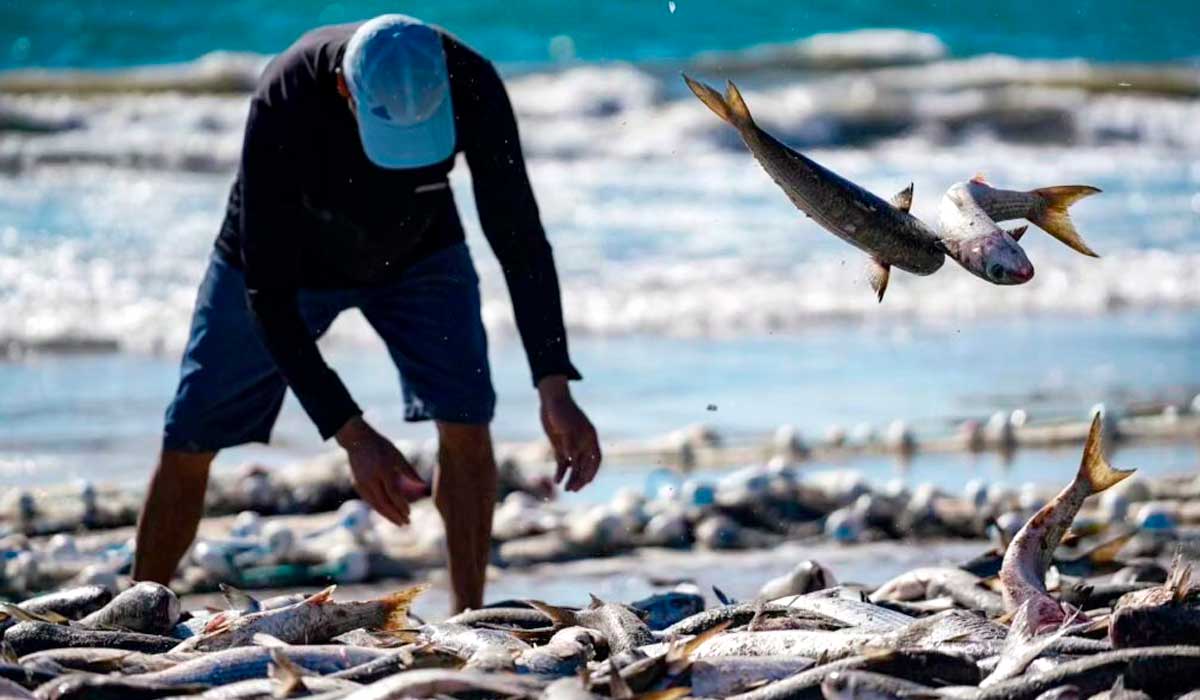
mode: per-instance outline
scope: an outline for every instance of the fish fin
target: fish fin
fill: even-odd
[[[0,660],[15,664],[19,662],[19,657],[15,650],[9,641],[5,640],[0,640]]]
[[[635,696],[635,700],[677,700],[688,696],[691,692],[691,687],[675,687],[667,689],[652,691]]]
[[[593,594],[589,593],[590,602],[589,603],[588,609],[596,609],[601,607],[605,605],[604,601]]]
[[[553,624],[565,627],[574,626],[578,624],[578,619],[576,613],[568,609],[550,605],[541,601],[531,600],[525,601],[535,609],[550,617]]]
[[[233,618],[226,612],[221,612],[214,616],[206,622],[202,630],[205,634],[217,631],[228,627]]]
[[[287,643],[275,636],[264,633],[257,633],[252,636],[251,640],[253,645],[266,648],[281,648],[290,646]]]
[[[682,648],[682,653],[685,658],[690,658],[701,645],[724,632],[734,622],[731,620],[727,620],[702,632],[684,644]]]
[[[897,650],[886,646],[875,646],[868,644],[863,646],[858,650],[861,655],[866,657],[871,660],[876,661],[882,661],[895,658],[897,654]]]
[[[1031,222],[1073,249],[1087,256],[1099,257],[1084,241],[1075,228],[1068,214],[1068,208],[1077,201],[1083,198],[1101,192],[1097,187],[1072,185],[1043,188],[1034,190],[1033,193],[1039,195],[1046,204],[1039,212],[1028,217]]]
[[[633,698],[634,694],[626,679],[621,675],[620,671],[611,655],[608,660],[610,669],[609,680],[609,696],[617,700]]]
[[[259,601],[251,595],[231,585],[219,582],[218,586],[224,599],[228,605],[230,609],[240,612],[257,612],[261,610],[261,605]]]
[[[909,212],[912,205],[914,184],[910,183],[906,188],[897,193],[891,198],[890,203],[898,209],[905,212]]]
[[[868,265],[868,280],[877,297],[878,301],[882,302],[887,288],[890,277],[890,265],[882,262],[875,258],[870,258]]]
[[[681,74],[685,82],[695,96],[714,113],[724,121],[732,125],[737,126],[730,106],[719,92],[705,84],[694,80],[685,74]]]
[[[1084,450],[1079,471],[1079,476],[1086,480],[1090,487],[1093,494],[1101,492],[1132,475],[1137,470],[1118,470],[1111,467],[1105,458],[1102,451],[1102,444],[1103,421],[1101,415],[1098,411],[1093,420]]]
[[[284,654],[281,649],[273,648],[270,652],[271,662],[268,668],[268,677],[273,681],[272,695],[277,698],[286,698],[299,691],[308,691],[303,681],[304,670]]]
[[[732,605],[736,602],[715,585],[713,585],[712,588],[714,594],[718,600],[723,605]]]
[[[333,594],[338,585],[334,584],[315,594],[307,598],[301,602],[311,605],[322,605],[333,602]]]
[[[429,584],[422,583],[383,597],[380,601],[383,605],[388,616],[381,627],[383,631],[393,632],[408,629],[410,625],[407,614],[412,602],[422,593],[429,588]]]
[[[1191,589],[1190,582],[1192,574],[1192,565],[1184,563],[1182,551],[1176,551],[1172,563],[1172,569],[1168,580],[1162,585],[1172,593],[1172,599],[1175,604],[1180,604],[1185,601]]]
[[[0,603],[0,611],[12,618],[24,622],[43,622],[53,624],[65,624],[69,621],[61,615],[52,612],[38,613],[28,611],[14,604],[6,603]]]
[[[1137,531],[1131,531],[1099,545],[1090,550],[1086,555],[1087,559],[1094,564],[1105,564],[1110,563],[1116,560],[1117,555],[1121,550],[1135,535]]]
[[[743,98],[740,91],[732,81],[727,81],[725,99],[731,111],[733,123],[737,126],[742,127],[754,126],[754,122],[748,107]]]
[[[1028,225],[1022,225],[1006,231],[1012,237],[1014,241],[1020,241],[1021,237],[1027,232]]]

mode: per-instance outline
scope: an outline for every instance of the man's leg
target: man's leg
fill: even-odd
[[[152,581],[168,585],[181,559],[192,543],[202,514],[210,464],[215,456],[215,452],[188,452],[172,450],[163,450],[157,467],[150,481],[145,501],[138,521],[133,578],[139,581]]]
[[[434,488],[434,500],[445,524],[450,576],[453,593],[452,606],[454,612],[482,606],[486,572],[491,550],[491,534],[497,479],[490,432],[487,424],[475,425],[439,421],[437,425],[439,434],[439,459]]]

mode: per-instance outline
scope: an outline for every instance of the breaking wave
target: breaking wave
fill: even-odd
[[[535,186],[562,273],[568,325],[579,334],[727,335],[798,331],[813,323],[891,318],[968,320],[988,315],[1042,313],[1102,314],[1121,308],[1200,308],[1200,128],[1200,70],[1177,64],[1104,64],[1073,60],[1033,60],[995,55],[953,58],[936,37],[896,29],[830,35],[673,63],[611,63],[507,68]],[[110,71],[21,71],[0,73],[0,170],[10,183],[0,190],[0,346],[9,353],[112,350],[175,351],[184,338],[197,284],[223,210],[223,200],[239,155],[247,94],[267,57],[222,52],[185,64]],[[916,182],[915,214],[931,221],[944,188],[981,170],[998,184],[1023,188],[1080,181],[1106,190],[1072,211],[1081,230],[1104,259],[1081,259],[1047,237],[1032,233],[1024,240],[1038,273],[1020,288],[992,288],[949,263],[931,280],[896,274],[882,307],[867,289],[861,254],[803,220],[747,154],[736,134],[696,102],[677,77],[681,67],[711,81],[737,79],[759,124],[833,169],[883,195]],[[501,276],[473,222],[468,172],[459,167],[454,180],[486,291],[485,318],[496,336],[511,333],[511,314]],[[354,323],[336,328],[330,342],[352,342],[369,332]]]

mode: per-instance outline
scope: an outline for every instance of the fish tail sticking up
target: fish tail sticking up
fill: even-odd
[[[411,627],[408,617],[408,612],[414,600],[430,586],[426,584],[420,584],[399,591],[384,597],[382,601],[387,617],[381,629],[388,632],[403,632]]]
[[[544,603],[540,601],[528,600],[527,602],[530,606],[548,616],[551,620],[553,624],[564,627],[575,626],[579,623],[576,615],[573,611]]]
[[[718,91],[683,74],[684,81],[695,95],[712,111],[719,117],[740,130],[752,126],[754,123],[748,108],[737,87],[731,81],[727,85],[726,95],[722,96]]]
[[[1101,415],[1098,411],[1093,420],[1084,450],[1080,468],[1079,474],[1088,484],[1092,494],[1101,492],[1116,484],[1132,475],[1137,470],[1120,470],[1112,468],[1105,458],[1102,451],[1101,438],[1103,422]]]
[[[1099,257],[1084,241],[1075,228],[1069,216],[1068,208],[1080,199],[1101,192],[1097,187],[1070,185],[1037,189],[1032,191],[1044,200],[1045,206],[1036,214],[1029,217],[1030,221],[1071,248],[1087,256]]]

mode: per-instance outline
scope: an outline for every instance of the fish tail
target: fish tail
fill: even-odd
[[[727,81],[725,100],[729,106],[732,116],[732,122],[740,128],[752,126],[754,122],[750,112],[739,90],[732,81]]]
[[[1101,438],[1103,419],[1098,411],[1093,420],[1087,441],[1085,445],[1080,468],[1079,475],[1086,480],[1093,494],[1101,492],[1116,484],[1132,475],[1137,470],[1122,470],[1114,469],[1107,461],[1102,452]]]
[[[712,111],[724,121],[740,129],[754,123],[745,103],[733,82],[728,83],[727,94],[723,96],[716,90],[683,74],[684,81],[695,95]]]
[[[1092,186],[1070,185],[1043,188],[1034,190],[1034,194],[1039,196],[1046,204],[1039,212],[1029,217],[1030,221],[1071,248],[1087,256],[1099,257],[1084,241],[1075,228],[1069,216],[1068,208],[1080,199],[1100,192],[1101,190]]]
[[[576,614],[572,611],[567,609],[547,604],[541,601],[529,600],[527,602],[530,606],[548,616],[554,624],[566,627],[578,625],[578,620]]]
[[[398,632],[408,630],[411,626],[407,614],[413,601],[423,592],[428,589],[429,584],[419,584],[381,598],[386,617],[381,629],[388,632]]]

